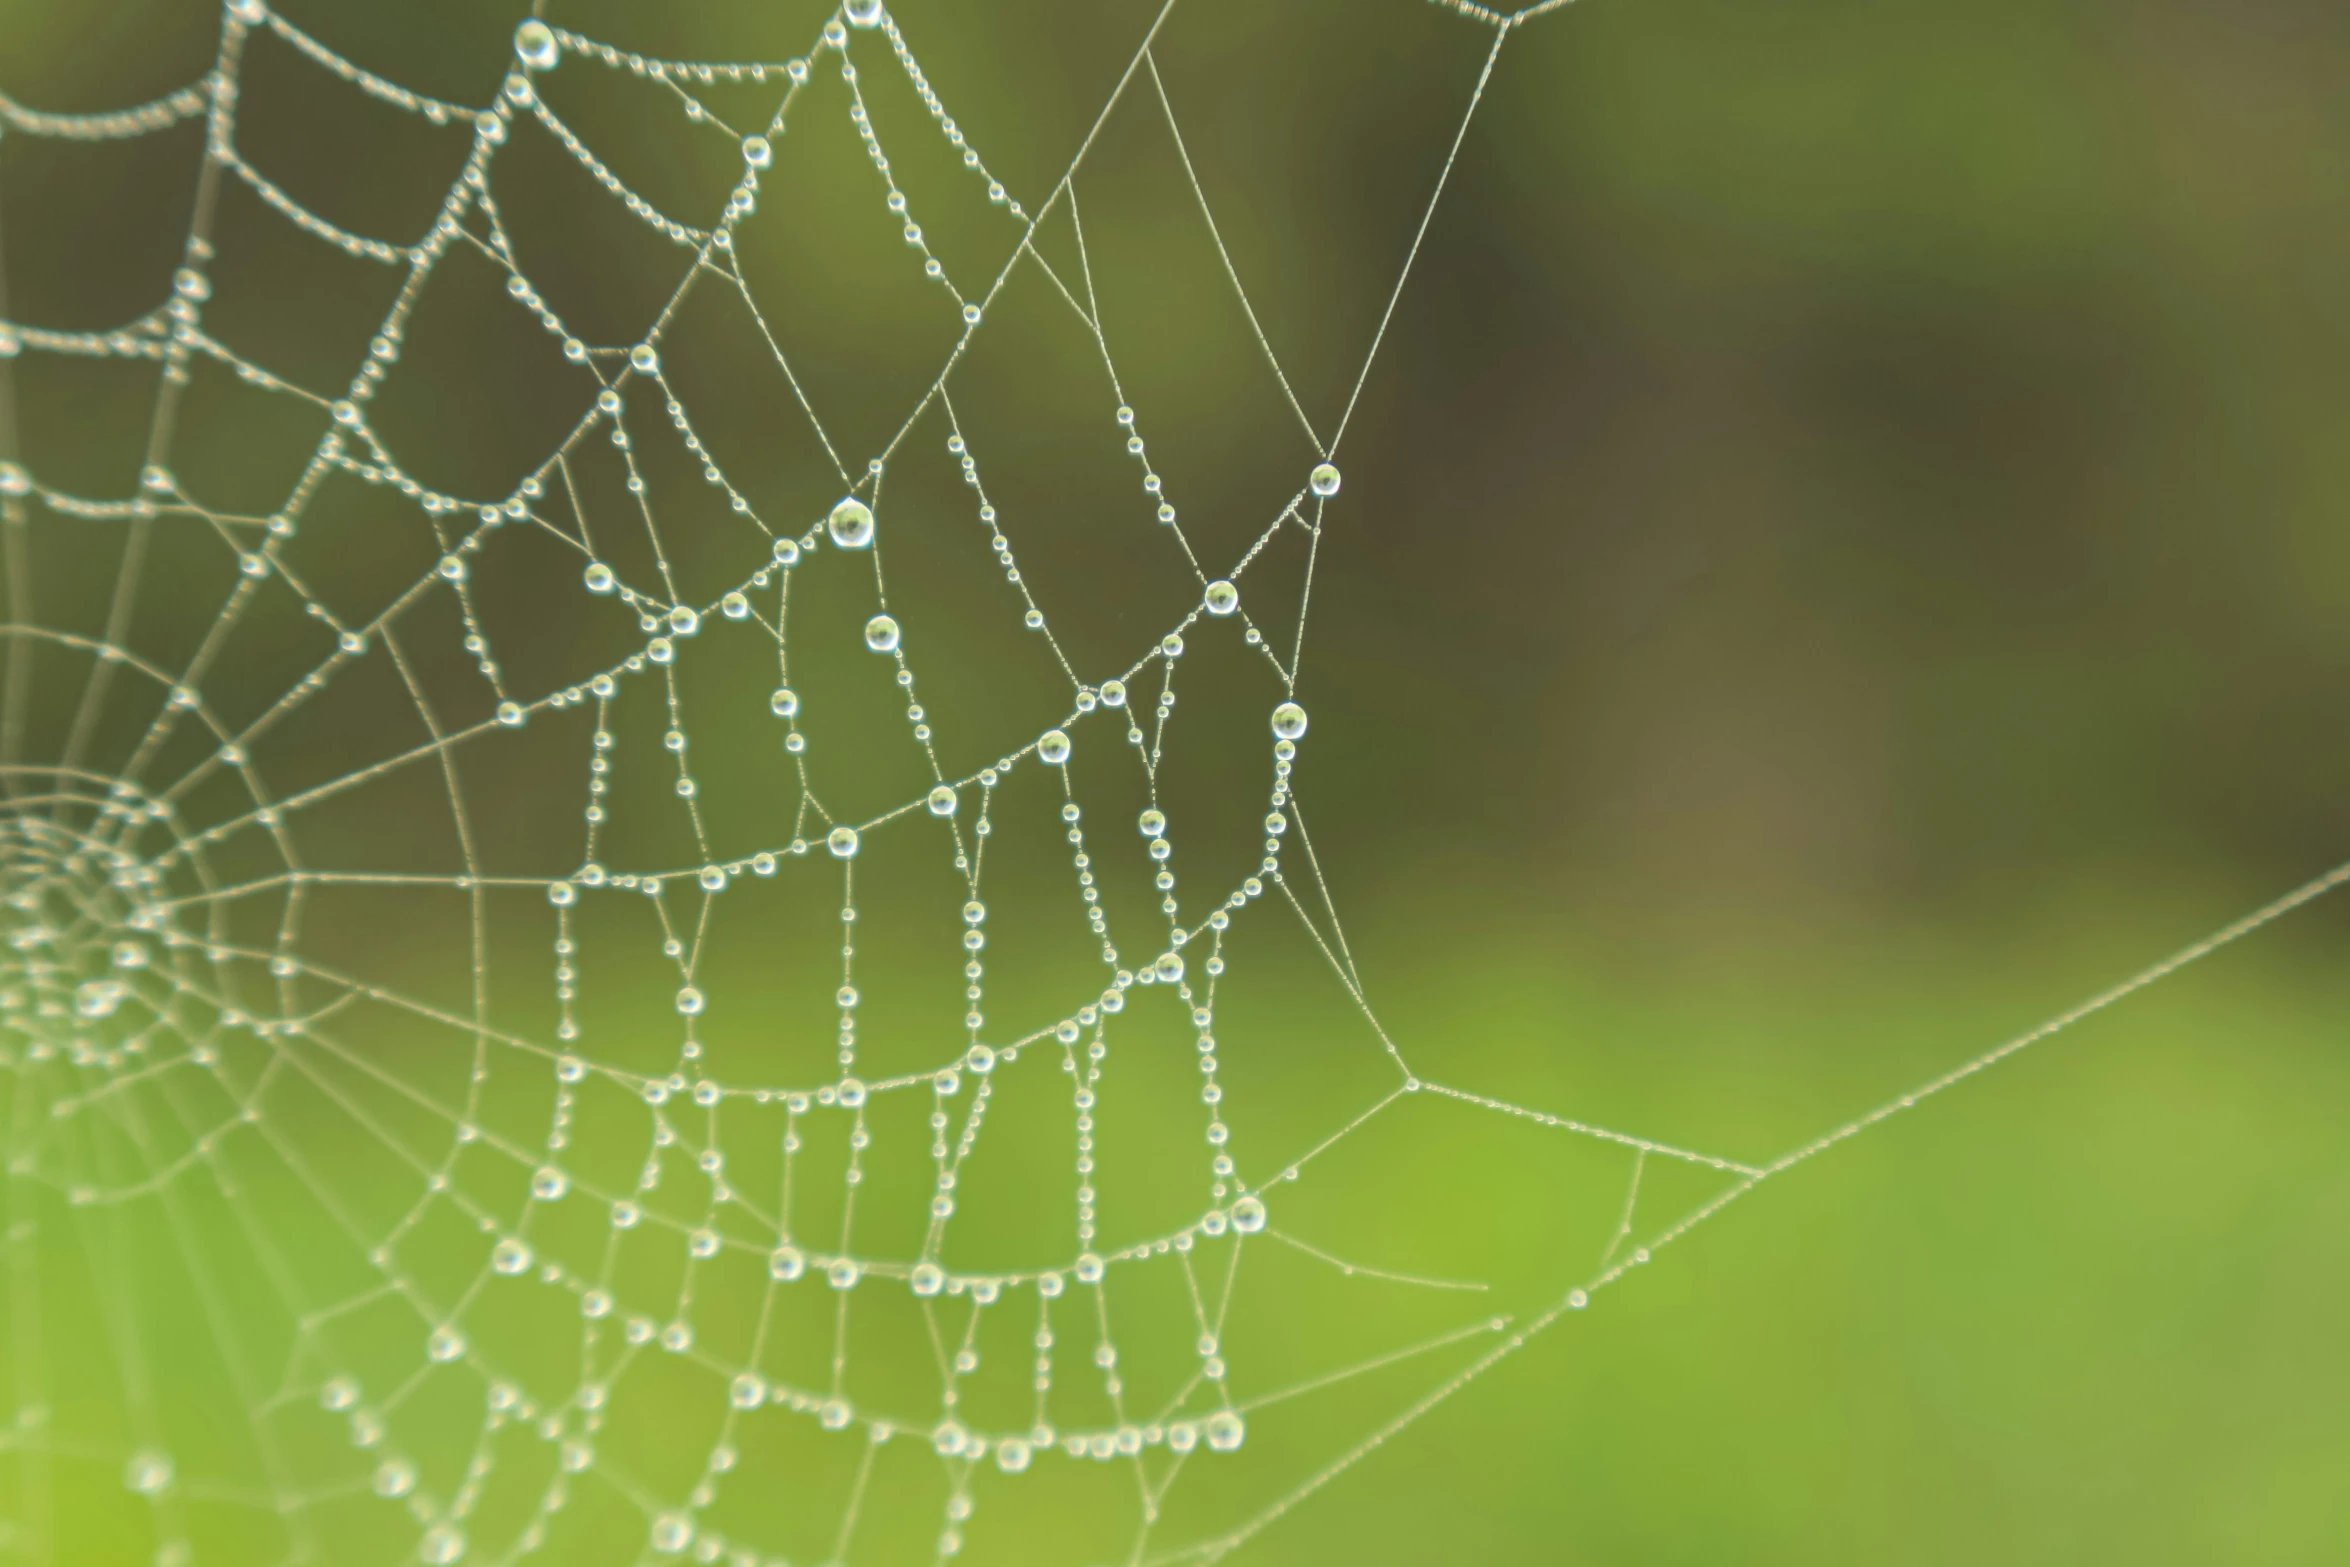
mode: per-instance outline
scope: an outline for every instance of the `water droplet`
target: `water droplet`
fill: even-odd
[[[860,847],[860,836],[855,828],[843,825],[832,829],[826,840],[828,850],[836,857],[846,859],[856,856]]]
[[[874,532],[873,512],[861,501],[849,496],[836,504],[827,518],[827,529],[836,546],[845,549],[862,549],[871,544]]]
[[[453,583],[461,582],[466,578],[467,570],[464,562],[456,555],[446,555],[440,561],[437,568],[440,575],[445,579]]]
[[[820,1410],[820,1422],[827,1430],[842,1430],[849,1424],[854,1413],[846,1400],[835,1397],[825,1401]]]
[[[1156,808],[1143,810],[1138,819],[1138,829],[1145,838],[1155,839],[1161,837],[1165,832],[1167,823],[1164,814]]]
[[[725,868],[714,865],[704,866],[697,879],[704,890],[710,892],[722,891],[728,883],[728,874]]]
[[[1038,754],[1041,760],[1050,765],[1062,765],[1068,760],[1071,748],[1069,736],[1062,730],[1054,729],[1046,732],[1038,741]]]
[[[533,1196],[540,1201],[553,1201],[561,1199],[568,1191],[568,1177],[560,1170],[551,1166],[542,1166],[534,1172],[532,1183]]]
[[[1243,1197],[1233,1204],[1231,1212],[1232,1228],[1243,1234],[1256,1233],[1264,1228],[1267,1218],[1266,1206],[1261,1199],[1252,1194]]]
[[[150,1449],[143,1449],[131,1455],[124,1468],[124,1485],[136,1494],[151,1496],[159,1494],[170,1486],[174,1473],[172,1461],[166,1454]]]
[[[532,19],[522,23],[516,30],[515,46],[518,57],[526,68],[534,71],[550,69],[559,63],[560,54],[559,43],[552,29],[540,20]]]
[[[550,884],[547,890],[548,902],[558,907],[566,907],[575,903],[577,896],[576,888],[569,881],[557,881]]]
[[[739,591],[731,591],[722,597],[720,604],[721,613],[726,618],[733,621],[740,621],[746,619],[751,611],[747,597]]]
[[[528,1266],[532,1256],[531,1249],[524,1243],[512,1236],[500,1240],[492,1251],[491,1264],[495,1271],[506,1276],[520,1275]]]
[[[979,1075],[986,1075],[992,1071],[997,1061],[997,1054],[992,1048],[984,1044],[974,1043],[966,1053],[965,1063],[972,1072]]]
[[[795,1247],[785,1243],[771,1253],[769,1265],[771,1277],[781,1282],[792,1282],[798,1280],[805,1272],[805,1256]]]
[[[415,1466],[406,1459],[390,1458],[380,1464],[373,1478],[373,1489],[378,1496],[388,1499],[394,1499],[406,1495],[414,1489],[417,1477]]]
[[[19,463],[12,461],[0,461],[0,496],[20,497],[29,493],[32,487],[32,481],[29,472]]]
[[[266,19],[267,11],[265,0],[231,0],[230,13],[237,21],[248,26],[258,25]]]
[[[936,817],[952,817],[957,810],[958,799],[954,788],[942,783],[931,790],[926,801],[928,810]]]
[[[884,10],[882,0],[847,0],[844,9],[844,16],[850,25],[859,28],[873,28],[881,22]]]
[[[695,1016],[702,1012],[706,1004],[705,996],[696,988],[689,985],[679,990],[675,999],[676,1010],[684,1016]]]
[[[1122,680],[1112,679],[1103,682],[1099,690],[1099,698],[1104,705],[1114,708],[1124,707],[1127,699],[1127,688]]]
[[[799,700],[795,692],[785,687],[777,687],[771,696],[771,710],[777,717],[788,719],[796,715],[799,708]]]
[[[629,359],[631,367],[636,373],[649,376],[657,373],[660,366],[660,357],[656,348],[650,343],[639,343],[631,349]]]
[[[526,720],[528,712],[518,703],[509,700],[499,703],[496,712],[496,720],[502,726],[512,728],[521,726]]]
[[[778,565],[788,568],[796,564],[800,557],[800,547],[796,541],[788,538],[775,539],[772,549],[773,558]]]
[[[1080,1283],[1093,1284],[1101,1280],[1106,1270],[1105,1262],[1098,1255],[1088,1252],[1079,1256],[1071,1271]]]
[[[1184,960],[1177,954],[1171,951],[1161,955],[1153,965],[1159,983],[1174,984],[1181,980],[1185,971]]]
[[[1218,579],[1207,584],[1203,596],[1203,603],[1208,613],[1218,616],[1230,616],[1237,611],[1239,604],[1239,592],[1235,585],[1228,580]]]
[[[1001,1440],[996,1444],[995,1455],[997,1464],[1002,1473],[1013,1474],[1024,1472],[1030,1465],[1032,1450],[1030,1444],[1022,1438],[1010,1437]]]
[[[743,138],[742,153],[746,165],[753,169],[765,169],[772,163],[772,147],[767,138],[760,135],[753,135]]]
[[[103,978],[84,982],[77,987],[75,994],[75,1012],[82,1018],[96,1020],[112,1016],[129,993],[129,986],[119,979]]]
[[[358,1383],[350,1376],[338,1376],[329,1380],[321,1390],[320,1400],[322,1408],[332,1412],[340,1412],[351,1408],[358,1400],[361,1391]]]
[[[688,606],[678,605],[669,612],[668,621],[672,635],[682,638],[695,635],[699,628],[699,617],[697,612]]]
[[[465,1340],[456,1330],[444,1324],[434,1328],[428,1339],[427,1350],[429,1358],[435,1362],[443,1363],[454,1360],[465,1352]]]
[[[1232,1452],[1241,1446],[1245,1437],[1245,1425],[1240,1415],[1230,1410],[1223,1410],[1211,1415],[1202,1423],[1204,1436],[1210,1449],[1217,1452]]]
[[[1326,462],[1314,466],[1309,475],[1309,486],[1313,494],[1319,497],[1328,498],[1338,493],[1341,485],[1341,474],[1334,465]]]
[[[833,1262],[827,1270],[827,1280],[835,1290],[846,1290],[854,1287],[861,1279],[861,1268],[853,1259],[841,1258]]]
[[[126,940],[115,945],[111,955],[111,961],[116,968],[128,970],[144,969],[150,960],[148,950],[139,942]]]
[[[925,1261],[919,1263],[912,1269],[909,1282],[912,1290],[917,1296],[930,1297],[938,1295],[944,1286],[945,1278],[943,1270],[935,1262]]]
[[[864,637],[867,645],[873,652],[885,654],[894,652],[900,644],[901,634],[899,624],[889,615],[876,615],[866,623]]]
[[[1301,706],[1293,702],[1284,702],[1275,708],[1271,716],[1271,729],[1277,738],[1292,741],[1302,738],[1308,728],[1308,716]]]
[[[752,1372],[746,1371],[735,1376],[730,1383],[729,1398],[735,1408],[747,1410],[758,1407],[766,1398],[767,1386],[763,1378]]]
[[[440,1524],[428,1530],[418,1545],[420,1559],[434,1567],[444,1567],[461,1559],[467,1548],[466,1537],[452,1525]]]

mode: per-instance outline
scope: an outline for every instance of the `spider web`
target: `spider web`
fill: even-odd
[[[1324,525],[1352,502],[1336,459],[1476,110],[1509,39],[1559,6],[1440,8],[1489,37],[1335,421],[1311,418],[1226,247],[1155,50],[1177,6],[1152,17],[1057,183],[1007,189],[879,5],[852,5],[775,61],[669,61],[534,19],[480,69],[486,103],[428,97],[375,73],[256,0],[230,0],[202,80],[126,111],[67,116],[0,101],[8,135],[98,145],[196,130],[204,147],[171,298],[112,331],[62,331],[0,315],[0,476],[8,587],[1,753],[7,1186],[6,1549],[23,1559],[559,1561],[1216,1560],[1745,1193],[2329,890],[2338,870],[2021,1036],[1774,1159],[1691,1150],[1422,1076],[1374,1012],[1306,831],[1305,625]],[[1244,528],[1182,511],[1128,395],[1076,181],[1114,112],[1160,119],[1298,459]],[[1528,1128],[1573,1150],[1608,1219],[1597,1260],[1497,1314],[1498,1280],[1456,1277],[1350,1209],[1344,1159],[1415,1108]],[[828,228],[874,227],[936,342],[863,460],[831,403],[899,395],[810,374],[757,239],[819,123],[852,133],[865,189]],[[434,132],[454,167],[412,237],[376,237],[299,199],[239,137],[247,65],[261,50]],[[559,372],[560,428],[507,485],[464,490],[400,440],[390,401],[465,269]],[[313,248],[328,283],[383,304],[345,385],[325,390],[208,330],[229,204]],[[1079,542],[1033,504],[983,356],[1047,317],[1077,337],[1121,498]],[[133,493],[76,494],[17,446],[16,363],[123,365],[152,382]],[[1248,964],[1326,969],[1361,1028],[1361,1073],[1323,1080],[1283,1066],[1281,1006],[1238,988]],[[565,93],[628,88],[689,131],[718,192],[690,210],[622,173],[647,160]],[[566,316],[628,313],[578,288],[590,244],[655,246],[674,282],[611,341]],[[280,420],[279,452],[207,468],[201,406],[240,399]],[[562,167],[619,227],[542,243],[530,201]],[[1279,1427],[1294,1406],[1360,1394],[1336,1453]],[[1111,570],[1131,613],[1090,615]],[[1044,693],[983,705],[975,680]],[[1244,1305],[1290,1325],[1250,1339]]]

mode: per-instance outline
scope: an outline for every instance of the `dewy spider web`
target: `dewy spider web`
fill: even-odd
[[[1341,487],[1336,455],[1495,62],[1516,30],[1563,5],[1444,7],[1492,39],[1337,421],[1320,431],[1274,355],[1184,144],[1154,49],[1176,5],[1160,10],[1058,184],[1020,199],[996,179],[876,0],[853,0],[795,60],[667,62],[532,20],[487,106],[441,102],[374,74],[255,0],[228,0],[213,70],[168,98],[111,114],[45,114],[0,97],[8,135],[98,144],[201,122],[205,154],[172,298],[116,331],[67,332],[0,318],[0,475],[8,583],[0,864],[5,866],[6,1413],[0,1547],[22,1560],[73,1559],[145,1533],[155,1560],[881,1560],[983,1553],[1163,1562],[1219,1559],[1469,1381],[1751,1189],[2332,888],[2338,870],[2025,1035],[1771,1161],[1682,1149],[1420,1077],[1375,1017],[1303,828],[1298,676],[1313,563]],[[1457,1317],[1299,1374],[1226,1352],[1242,1256],[1298,1259],[1338,1285],[1457,1303],[1466,1284],[1348,1261],[1280,1220],[1286,1185],[1415,1098],[1540,1124],[1606,1153],[1618,1222],[1596,1270],[1522,1314]],[[1204,554],[1151,463],[1109,346],[1073,182],[1113,108],[1161,112],[1255,347],[1314,453],[1256,538],[1230,557]],[[1113,522],[1173,541],[1183,601],[1107,674],[1081,665],[1019,560],[956,405],[957,377],[1008,285],[1034,274],[1099,358],[1145,499]],[[737,247],[823,73],[835,73],[892,223],[954,338],[937,375],[862,472],[833,446],[819,398],[794,372]],[[431,283],[460,259],[494,268],[511,300],[597,388],[510,492],[457,496],[422,481],[372,415]],[[982,768],[950,773],[915,679],[962,631],[890,609],[883,547],[911,526],[882,494],[916,427],[937,428],[1009,595],[995,606],[1059,671],[1055,713]],[[310,210],[239,149],[241,73],[264,44],[471,144],[421,239],[369,238]],[[1267,1166],[1243,1157],[1216,1033],[1258,1047],[1218,989],[1252,927],[1294,920],[1368,1025],[1386,1084]],[[217,209],[236,189],[308,239],[396,280],[358,371],[338,396],[303,388],[207,332]],[[501,151],[543,135],[676,257],[676,285],[632,341],[587,345],[536,283],[499,200]],[[757,501],[677,382],[689,300],[716,292],[817,445],[834,502],[785,514]],[[156,366],[145,466],[131,499],[66,493],[18,446],[12,365],[32,355]],[[735,159],[724,204],[688,224],[635,190],[538,90],[587,71],[652,83]],[[1170,1536],[1177,1479],[1257,1464],[1259,1410],[1451,1354],[1363,1437]],[[993,276],[953,274],[927,242],[867,108],[858,70],[898,74],[1013,244]],[[257,513],[218,506],[174,458],[198,373],[229,376],[311,421],[281,501]],[[1179,674],[1220,651],[1232,666],[1184,682],[1245,719],[1253,792],[1229,879],[1161,795]],[[1105,1225],[1096,1178],[1125,1045],[1145,1073],[1151,1028],[1179,1028],[1192,1086],[1150,1108],[1182,1145],[1148,1186],[1163,1223]],[[1016,1159],[1032,1124],[1073,1140],[1048,1240],[1023,1249],[969,1192],[997,1146]],[[823,954],[823,1022],[774,1023],[755,973],[720,979],[730,930],[768,951]],[[906,1044],[872,1020],[900,973],[961,958],[960,1022]],[[1002,994],[1022,929],[1075,907],[1092,966]],[[826,769],[907,738],[926,778],[854,816]],[[1033,899],[992,842],[1042,824],[1065,837],[1075,887]],[[150,559],[174,561],[174,603],[210,603],[168,656],[133,611]],[[817,690],[888,672],[907,734],[831,722]],[[905,958],[859,929],[918,860],[930,924]],[[681,452],[722,503],[725,548],[671,520],[686,508],[656,470]],[[558,809],[565,858],[526,866],[534,833],[475,825],[496,799]],[[1121,747],[1141,811],[1086,809],[1079,753]],[[1638,1239],[1643,1199],[1675,1168],[1711,1182],[1685,1216]],[[698,760],[739,734],[783,762],[760,794]],[[43,591],[37,569],[120,547],[96,600]],[[407,553],[370,553],[341,512],[370,490]],[[451,853],[384,826],[422,802],[449,826]],[[595,631],[547,645],[537,614],[594,615]],[[552,944],[552,981],[506,982],[519,960]],[[764,120],[731,125],[712,102],[760,93]],[[862,620],[861,677],[828,654]],[[1042,235],[1064,219],[1075,251],[1048,261]],[[428,928],[462,937],[427,974]],[[632,434],[626,413],[651,407],[672,429]]]

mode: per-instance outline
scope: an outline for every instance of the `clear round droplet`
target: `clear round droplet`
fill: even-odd
[[[1232,1205],[1231,1220],[1233,1229],[1244,1234],[1255,1233],[1264,1229],[1267,1218],[1267,1209],[1262,1200],[1253,1194],[1242,1197]]]
[[[827,519],[827,530],[836,546],[845,549],[861,549],[871,545],[874,533],[873,512],[861,501],[848,496],[833,507]]]
[[[639,343],[631,349],[629,357],[631,367],[637,374],[650,375],[657,373],[660,365],[659,352],[649,343]]]
[[[1341,485],[1340,471],[1332,464],[1325,462],[1315,466],[1309,474],[1309,486],[1313,494],[1319,497],[1328,498],[1338,493]]]
[[[170,1486],[174,1473],[172,1461],[167,1455],[152,1449],[142,1449],[132,1455],[125,1465],[124,1485],[136,1494],[151,1496],[159,1494]]]
[[[735,1376],[730,1383],[729,1398],[735,1408],[746,1410],[756,1408],[765,1400],[767,1389],[764,1379],[754,1373],[746,1371]]]
[[[935,816],[943,818],[953,816],[957,810],[958,798],[954,789],[942,783],[931,790],[926,801],[927,809]]]
[[[1299,705],[1293,702],[1284,702],[1275,708],[1271,716],[1271,729],[1277,738],[1292,741],[1302,738],[1308,728],[1308,717],[1306,711]]]
[[[649,1542],[651,1550],[657,1555],[674,1556],[683,1553],[691,1543],[694,1532],[693,1524],[685,1514],[672,1512],[658,1515],[652,1523]]]
[[[873,28],[881,22],[884,11],[882,0],[847,0],[843,13],[850,26],[862,28]]]
[[[794,717],[799,709],[799,699],[793,691],[786,687],[777,687],[771,695],[771,710],[776,717],[788,719]]]
[[[1202,1424],[1203,1433],[1210,1449],[1215,1452],[1226,1453],[1237,1450],[1242,1444],[1245,1437],[1245,1425],[1241,1416],[1234,1411],[1224,1410],[1209,1416]]]
[[[601,562],[593,562],[583,572],[584,584],[591,593],[604,594],[612,592],[616,585],[616,576],[609,566]]]
[[[1123,707],[1127,700],[1127,688],[1122,680],[1112,679],[1103,682],[1099,690],[1099,698],[1104,705],[1114,708]]]
[[[965,1064],[975,1074],[984,1076],[992,1071],[997,1061],[997,1053],[990,1047],[984,1044],[973,1044],[966,1053]]]
[[[845,860],[856,856],[860,847],[860,836],[854,827],[843,825],[831,830],[826,839],[827,848],[834,856]]]
[[[1239,592],[1236,586],[1228,580],[1218,579],[1207,584],[1203,596],[1203,604],[1208,613],[1218,616],[1229,616],[1235,613],[1239,606]]]
[[[515,45],[517,56],[527,69],[539,71],[553,68],[560,60],[559,43],[552,29],[542,21],[531,19],[522,23],[516,30]]]
[[[1106,1266],[1102,1258],[1090,1252],[1079,1255],[1072,1271],[1079,1283],[1090,1284],[1099,1282],[1105,1274]]]
[[[1155,808],[1143,810],[1138,819],[1138,828],[1142,836],[1152,839],[1160,838],[1166,830],[1167,820],[1163,813]]]
[[[873,652],[885,654],[894,652],[900,644],[901,632],[898,623],[889,615],[876,615],[867,622],[864,631],[865,642]]]
[[[1038,757],[1049,765],[1061,765],[1068,760],[1071,749],[1070,739],[1063,730],[1055,729],[1046,732],[1040,739],[1038,745]]]
[[[805,1256],[795,1247],[788,1244],[779,1247],[770,1254],[769,1268],[771,1277],[780,1282],[793,1282],[802,1277],[805,1271]]]
[[[725,618],[735,621],[740,621],[748,617],[751,609],[747,597],[739,591],[732,591],[723,596],[720,602],[720,609]]]
[[[764,169],[772,163],[772,148],[766,136],[754,135],[743,138],[742,149],[745,163],[752,169]]]
[[[691,985],[678,990],[675,1000],[676,1010],[682,1015],[693,1016],[702,1012],[706,1005],[706,999],[701,991]]]
[[[917,1296],[930,1297],[938,1295],[946,1282],[943,1270],[934,1262],[925,1261],[918,1264],[912,1269],[909,1282],[912,1290]]]

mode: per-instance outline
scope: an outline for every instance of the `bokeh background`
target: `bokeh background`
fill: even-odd
[[[1300,692],[1315,717],[1304,791],[1322,869],[1381,1021],[1425,1076],[1730,1157],[1761,1162],[2009,1037],[2350,855],[2350,440],[2349,15],[2320,4],[1588,0],[1527,26],[1504,48],[1348,428],[1315,579]],[[2338,1305],[2350,1275],[2349,911],[2322,902],[1741,1201],[1350,1471],[1235,1558],[1272,1562],[2320,1562],[2350,1555],[2350,1366]],[[1190,153],[1256,312],[1309,416],[1337,422],[1491,41],[1489,29],[1417,0],[1181,0],[1155,50]],[[1295,489],[1310,456],[1240,319],[1147,83],[1110,117],[1078,177],[1089,256],[1159,471],[1203,527],[1243,539]],[[1621,1204],[1623,1166],[1481,1116],[1415,1109],[1309,1193],[1389,1263],[1551,1287],[1584,1277]],[[1024,511],[1032,574],[1104,648],[1157,631],[1166,565],[1104,542],[1108,507],[1143,526],[1090,351],[1043,294],[1008,295],[958,405]],[[12,319],[104,329],[153,307],[177,262],[200,141],[187,129],[126,147],[0,138],[0,223]],[[849,452],[874,450],[934,368],[953,326],[869,258],[897,253],[855,154],[799,155],[796,126],[763,204],[779,214],[774,283]],[[1015,194],[1047,190],[1083,138],[1156,8],[914,0],[892,7],[952,111]],[[546,340],[486,285],[419,326],[377,428],[457,493],[503,493],[580,402]],[[248,64],[239,140],[298,200],[371,235],[417,229],[455,162],[268,39]],[[171,91],[207,67],[218,21],[204,6],[22,0],[0,11],[0,90],[41,109],[96,110]],[[226,215],[210,331],[293,380],[328,387],[349,374],[385,290],[251,208]],[[1346,1119],[1374,1043],[1294,932],[1222,1026],[1264,1040],[1272,1142]],[[677,258],[555,176],[499,194],[584,336],[629,342]],[[47,484],[92,496],[131,492],[152,380],[22,356],[15,364],[20,451]],[[446,1],[387,9],[289,1],[287,15],[387,78],[468,103],[495,91],[517,9]],[[802,50],[823,13],[803,5],[555,4],[549,19],[656,54],[769,60]],[[639,186],[709,210],[733,175],[638,96],[554,80],[566,113]],[[226,397],[189,417],[176,467],[265,510],[317,431]],[[1050,680],[982,659],[934,677],[941,735],[968,714],[972,765],[1038,728]],[[1252,1430],[1249,1455],[1314,1468],[1411,1398],[1405,1379]],[[114,546],[46,523],[40,608],[69,620],[113,577]],[[1268,1358],[1302,1357],[1357,1298],[1302,1282],[1262,1304]],[[755,447],[785,511],[813,518],[834,482],[782,439]],[[778,389],[712,351],[702,397],[752,418]],[[1026,1535],[1099,1560],[1093,1500]],[[1243,784],[1197,779],[1203,817],[1258,810],[1263,760]],[[517,585],[517,638],[561,631]],[[90,1517],[121,1504],[112,1469],[88,1481]],[[483,807],[526,838],[535,799]],[[418,987],[446,954],[402,938]],[[129,1548],[95,1522],[82,1561]]]

